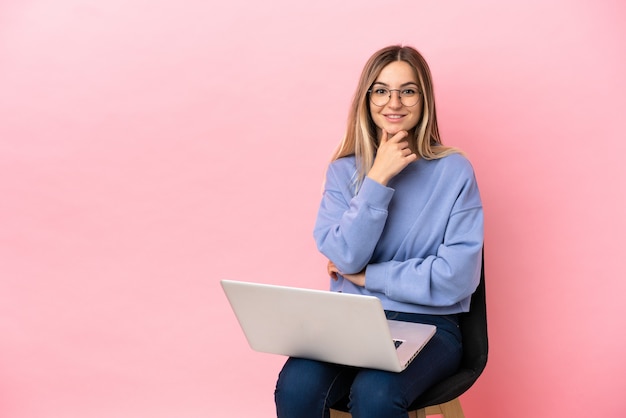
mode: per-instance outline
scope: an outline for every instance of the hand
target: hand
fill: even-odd
[[[349,281],[358,286],[365,287],[365,269],[359,273],[353,274],[344,274],[340,272],[332,261],[328,261],[327,270],[330,277],[334,280],[338,280],[338,274],[342,276],[345,279]]]
[[[407,166],[418,158],[411,150],[407,139],[408,135],[408,131],[400,131],[390,138],[388,138],[388,133],[384,130],[382,130],[379,147],[372,167],[368,173],[367,176],[385,186],[392,178],[403,170]]]
[[[338,280],[338,276],[337,275],[339,272],[337,268],[333,262],[329,260],[328,262],[327,269],[328,273],[331,278],[332,279],[336,281]]]

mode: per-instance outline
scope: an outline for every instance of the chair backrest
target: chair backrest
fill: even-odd
[[[411,409],[417,409],[447,402],[461,395],[474,384],[486,366],[488,354],[485,278],[484,253],[483,249],[481,276],[479,286],[473,294],[469,312],[461,314],[459,324],[461,330],[463,342],[463,355],[460,368],[457,373],[433,386],[424,393],[411,405]]]
[[[461,315],[460,320],[460,327],[462,332],[464,348],[463,353],[462,367],[472,369],[476,374],[477,379],[486,366],[488,354],[488,337],[486,307],[486,298],[484,268],[484,255],[483,257],[483,266],[481,270],[481,277],[479,285],[473,295],[469,312]]]

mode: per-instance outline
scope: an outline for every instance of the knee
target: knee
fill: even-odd
[[[321,393],[319,375],[315,372],[316,362],[300,359],[289,359],[284,366],[279,375],[274,394],[278,417],[307,416],[303,411],[310,411],[319,409],[320,396],[316,396],[317,393]]]
[[[380,379],[372,378],[370,379],[356,379],[352,386],[350,397],[350,409],[354,416],[365,417],[399,416],[399,413],[407,411],[408,404],[404,395],[404,391],[398,389],[389,381],[385,379]]]
[[[307,378],[306,363],[289,359],[283,367],[278,377],[275,392],[275,398],[277,405],[287,403],[285,402],[303,401],[310,397],[301,395],[308,393],[310,382]]]

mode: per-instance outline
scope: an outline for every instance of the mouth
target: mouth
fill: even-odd
[[[384,116],[387,120],[394,121],[398,121],[402,119],[405,115],[393,114],[386,114],[388,115],[384,115]]]

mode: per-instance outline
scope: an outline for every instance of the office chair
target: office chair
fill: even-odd
[[[409,418],[424,418],[428,415],[440,414],[447,418],[465,418],[460,402],[459,397],[471,387],[482,373],[486,365],[488,354],[488,347],[484,263],[484,250],[483,252],[483,262],[479,286],[473,294],[469,312],[459,315],[459,325],[461,330],[463,343],[463,355],[460,368],[456,373],[431,387],[409,406]],[[330,418],[352,418],[347,411],[347,398],[344,401],[330,410]]]

